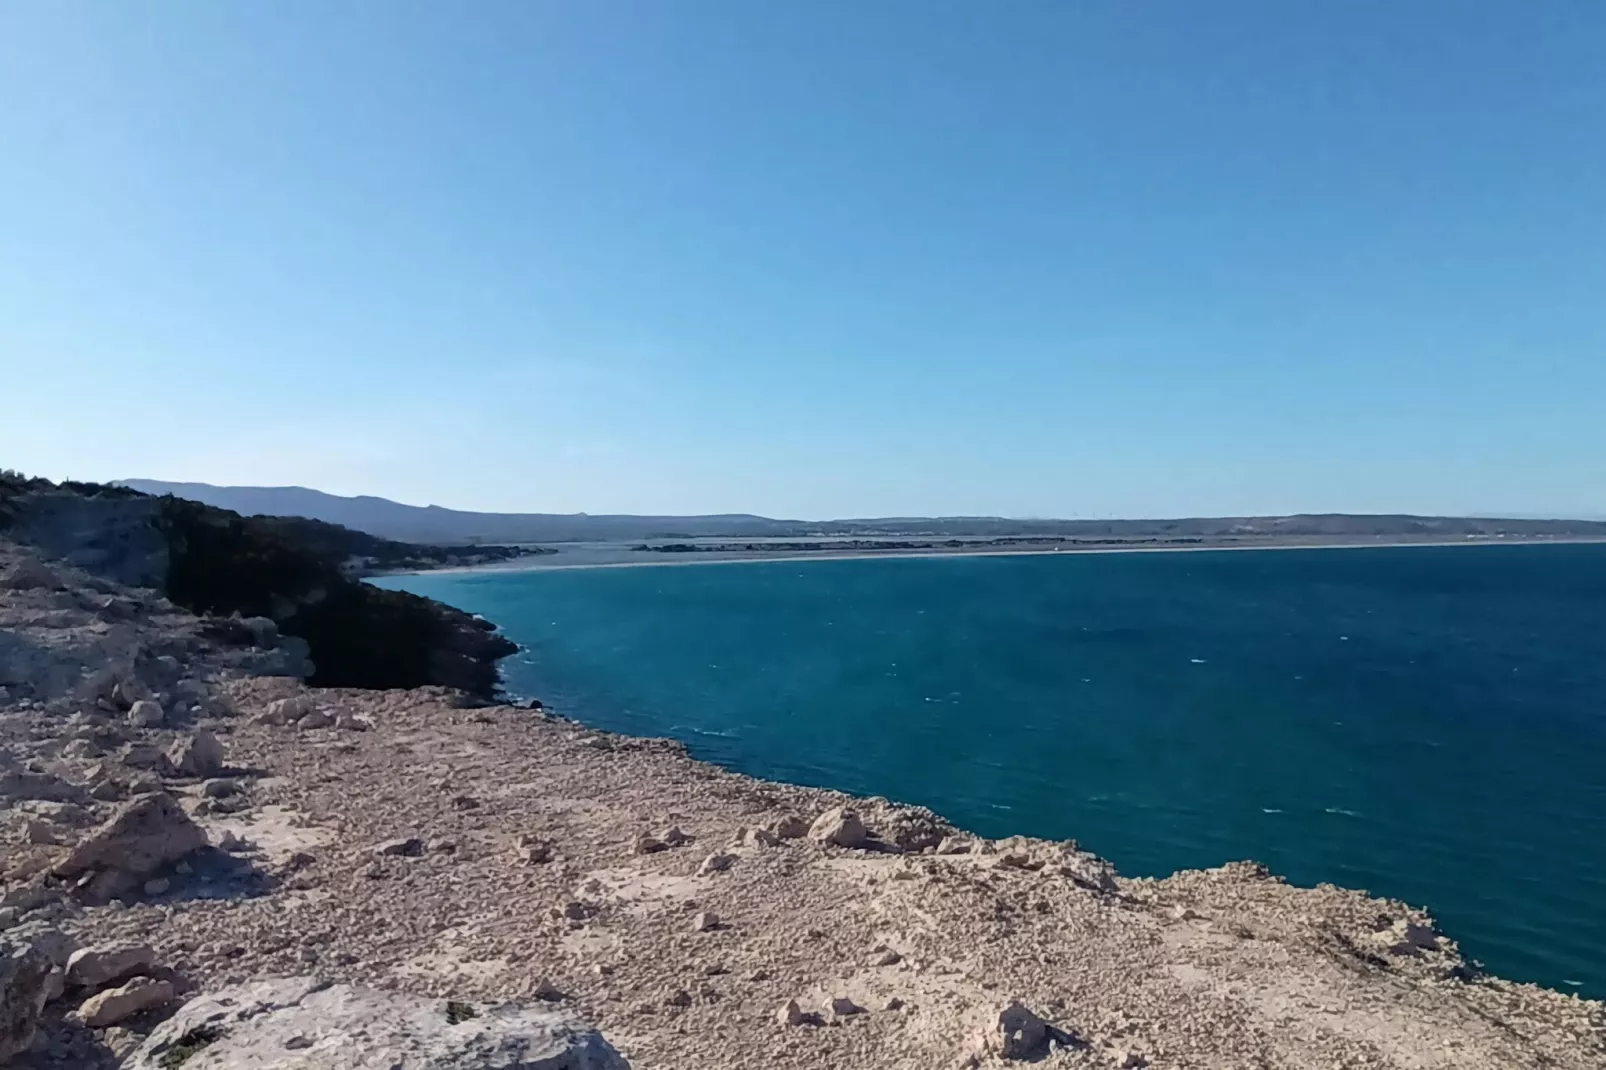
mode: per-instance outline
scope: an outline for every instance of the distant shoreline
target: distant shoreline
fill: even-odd
[[[562,562],[564,552],[542,556],[539,563],[521,560],[514,563],[372,573],[371,577],[473,573],[539,572],[564,570],[665,567],[781,562],[968,557],[1024,557],[1105,554],[1256,551],[1261,550],[1324,550],[1435,547],[1584,545],[1589,544],[1606,545],[1606,537],[1502,537],[1401,539],[1396,537],[1383,541],[1299,541],[1244,544],[1096,546],[1046,546],[1041,548],[971,549],[942,547],[890,549],[886,551],[822,551],[790,550],[770,552],[709,551],[672,555],[620,548],[620,552],[641,554],[644,559]]]

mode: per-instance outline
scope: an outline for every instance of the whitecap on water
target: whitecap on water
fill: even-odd
[[[1280,814],[1284,812],[1282,809],[1276,808],[1266,808],[1262,807],[1262,812],[1268,814]]]
[[[1347,809],[1336,807],[1326,807],[1325,812],[1330,814],[1353,817],[1359,817],[1359,813]]]
[[[1207,664],[1206,659],[1198,658],[1191,658],[1190,661],[1193,664]]]
[[[693,726],[683,725],[673,725],[669,728],[671,733],[688,733],[700,736],[727,739],[735,739],[740,738],[738,733],[731,731],[726,731],[707,729],[701,729]]]

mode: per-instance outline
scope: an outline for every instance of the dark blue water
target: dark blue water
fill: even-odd
[[[1557,546],[1210,552],[800,562],[415,576],[384,581],[488,616],[527,649],[505,663],[509,686],[601,728],[684,739],[694,754],[743,772],[921,803],[983,834],[1074,837],[1136,876],[1254,857],[1296,883],[1337,882],[1427,906],[1468,954],[1505,976],[1606,997],[1606,546]]]

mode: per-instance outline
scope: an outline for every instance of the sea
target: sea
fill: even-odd
[[[978,834],[1073,838],[1133,877],[1254,858],[1295,884],[1337,883],[1425,906],[1467,955],[1504,977],[1606,999],[1606,545],[1474,546],[918,557],[420,574],[376,580],[484,615],[523,648],[503,664],[507,688],[600,729],[683,740],[693,755],[744,773],[925,805]]]

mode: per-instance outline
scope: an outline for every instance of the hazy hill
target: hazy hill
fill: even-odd
[[[807,530],[808,525],[741,514],[676,517],[594,515],[584,514],[510,514],[461,511],[434,506],[412,506],[373,496],[345,497],[301,487],[236,487],[130,479],[117,484],[155,495],[170,494],[248,515],[299,516],[326,521],[387,538],[417,542],[538,542],[739,535],[746,536],[785,535]]]
[[[249,515],[299,516],[337,524],[388,539],[428,543],[610,541],[713,537],[796,537],[809,535],[976,536],[1028,535],[1106,537],[1275,535],[1298,537],[1521,535],[1606,537],[1606,522],[1557,519],[1504,519],[1429,517],[1402,515],[1307,514],[1298,516],[1107,520],[1014,519],[994,517],[870,518],[811,521],[773,519],[747,514],[660,516],[470,512],[431,506],[411,506],[372,496],[344,497],[302,487],[232,487],[133,479],[120,484],[151,494],[170,494]]]

